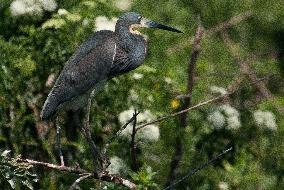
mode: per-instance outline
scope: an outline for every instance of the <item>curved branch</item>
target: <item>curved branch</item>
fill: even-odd
[[[69,190],[74,190],[79,183],[85,179],[86,179],[92,176],[93,175],[89,173],[89,174],[84,175],[80,177],[70,186]]]

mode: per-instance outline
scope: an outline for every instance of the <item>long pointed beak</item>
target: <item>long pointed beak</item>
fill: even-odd
[[[146,19],[144,19],[141,21],[142,25],[143,25],[150,28],[156,28],[164,30],[172,31],[173,32],[182,33],[181,31],[169,26],[163,25],[154,21]]]

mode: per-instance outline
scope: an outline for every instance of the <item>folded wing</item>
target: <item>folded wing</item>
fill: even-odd
[[[102,31],[97,33],[80,46],[76,53],[72,56],[63,69],[56,82],[53,88],[49,94],[47,99],[43,107],[41,114],[41,118],[45,120],[51,117],[56,111],[59,105],[83,94],[87,92],[99,82],[106,79],[112,65],[116,50],[116,46],[115,39],[111,31]]]

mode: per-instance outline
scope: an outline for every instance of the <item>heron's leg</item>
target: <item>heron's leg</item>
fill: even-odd
[[[64,162],[61,146],[61,131],[60,122],[58,117],[56,117],[56,143],[59,154],[61,166],[64,166]]]
[[[87,107],[84,110],[85,114],[84,117],[82,129],[83,133],[87,140],[91,148],[92,153],[94,161],[95,167],[99,167],[96,169],[102,170],[104,171],[109,164],[107,159],[102,155],[99,149],[95,144],[92,138],[91,133],[90,125],[89,121],[91,104],[91,98],[89,98]]]

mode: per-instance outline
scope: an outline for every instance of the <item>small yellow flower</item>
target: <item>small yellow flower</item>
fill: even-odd
[[[154,86],[155,89],[158,89],[162,86],[158,83],[155,83]]]
[[[176,109],[180,106],[180,101],[176,99],[175,99],[171,101],[171,108]]]

